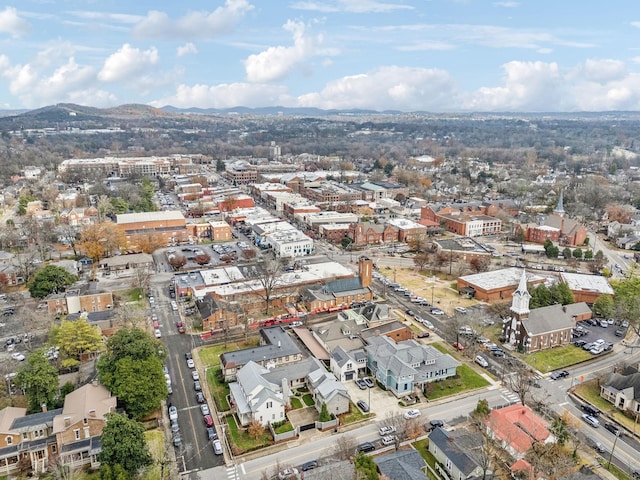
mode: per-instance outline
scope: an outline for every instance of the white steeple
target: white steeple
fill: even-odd
[[[529,303],[531,296],[527,289],[527,282],[526,273],[525,269],[523,269],[521,278],[518,287],[512,296],[512,305],[510,309],[515,314],[520,316],[524,316],[528,315],[530,311],[529,307]]]

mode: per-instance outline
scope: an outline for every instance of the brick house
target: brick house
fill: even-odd
[[[88,292],[88,286],[84,285],[77,288],[70,289],[63,293],[51,295],[45,300],[47,304],[47,312],[52,315],[63,315],[87,312],[93,313],[112,309],[114,302],[112,292]]]
[[[369,244],[390,243],[398,241],[398,229],[389,224],[380,224],[372,222],[360,222],[349,225],[348,235],[353,241],[354,246],[359,247]]]

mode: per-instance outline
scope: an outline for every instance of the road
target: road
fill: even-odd
[[[155,299],[155,307],[151,310],[158,315],[160,321],[161,339],[167,345],[168,353],[166,362],[172,381],[173,393],[169,395],[168,401],[177,407],[182,445],[175,452],[179,472],[186,472],[212,468],[224,464],[223,457],[214,455],[211,443],[208,441],[202,413],[195,397],[194,384],[191,373],[192,369],[188,368],[184,354],[193,350],[199,343],[199,337],[189,335],[179,334],[175,325],[180,318],[179,313],[172,310],[170,306],[170,299],[167,288],[168,282],[164,280],[165,276],[155,276],[153,281],[151,290]],[[199,372],[203,377],[206,372]]]

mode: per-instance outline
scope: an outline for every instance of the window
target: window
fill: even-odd
[[[22,439],[26,441],[28,438],[28,434],[27,432],[23,432],[22,437]]]
[[[51,451],[53,454],[57,453],[57,446],[55,444],[51,444]]]
[[[88,419],[86,418],[83,419],[83,424],[86,425],[88,425]]]
[[[13,443],[13,438],[11,436],[7,436],[6,439],[6,444],[8,445],[12,445]]]
[[[272,409],[272,402],[267,402],[266,404],[266,408],[270,409],[271,407]]]
[[[79,440],[80,438],[80,431],[79,429],[75,429],[74,432],[75,440]]]

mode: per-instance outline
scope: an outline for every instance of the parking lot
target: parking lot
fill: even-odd
[[[349,394],[353,403],[357,404],[358,400],[366,402],[370,409],[370,413],[375,413],[378,421],[383,421],[388,416],[398,414],[402,414],[410,408],[419,408],[425,404],[417,404],[411,407],[404,408],[399,406],[397,398],[389,392],[383,390],[376,385],[372,388],[360,389],[354,381],[345,381],[344,384],[347,388]]]
[[[573,342],[577,347],[582,348],[601,339],[608,345],[612,346],[621,341],[627,333],[627,328],[620,325],[613,321],[609,322],[605,321],[607,326],[601,326],[601,319],[598,320],[578,322],[574,331],[574,335]],[[608,347],[604,347],[603,353],[610,350]]]

